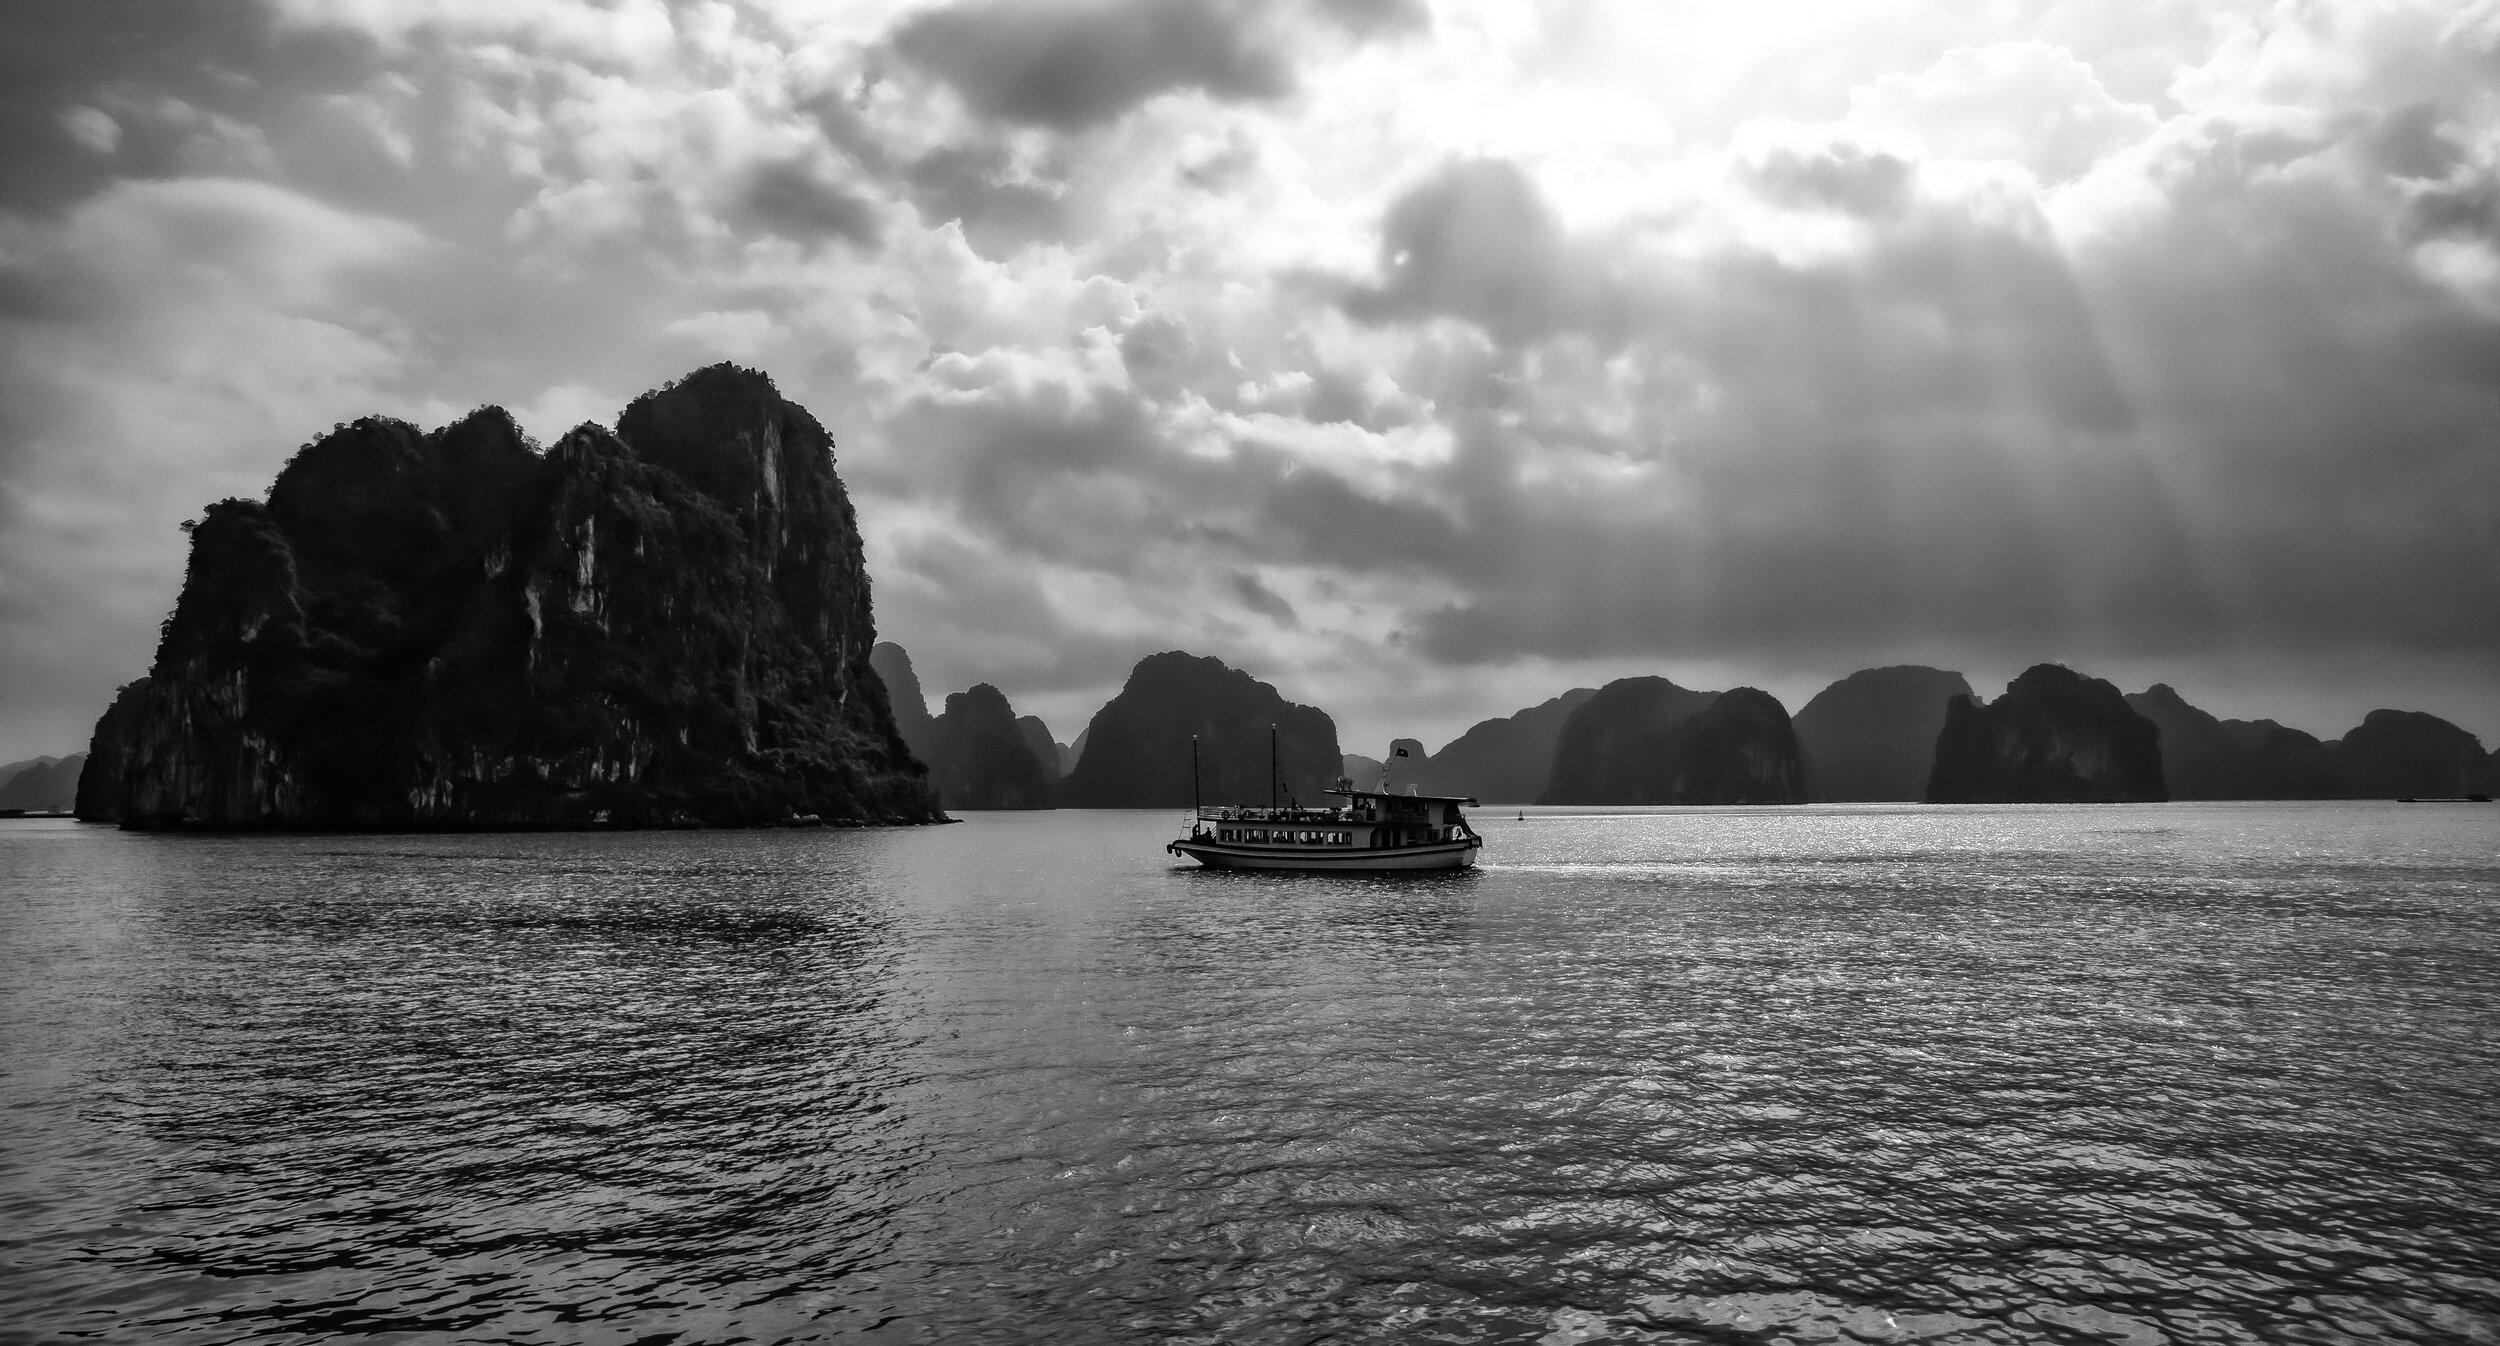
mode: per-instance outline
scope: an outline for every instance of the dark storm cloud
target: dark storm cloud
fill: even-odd
[[[1917,199],[1902,160],[1846,148],[1764,156],[1741,176],[1770,201],[1860,218],[1864,243],[1803,263],[1738,252],[1697,263],[1651,262],[1601,286],[1628,241],[1564,230],[1523,171],[1492,160],[1453,165],[1400,197],[1381,221],[1382,280],[1344,300],[1354,315],[1385,324],[1460,317],[1503,345],[1502,366],[1422,385],[1470,446],[1437,483],[1464,502],[1465,552],[1446,572],[1464,596],[1408,616],[1413,647],[1438,660],[1835,651],[1910,646],[2173,652],[2238,640],[2281,650],[2379,643],[2432,650],[2491,649],[2500,638],[2500,425],[2487,411],[2500,387],[2500,327],[2427,283],[2327,176],[2282,171],[2334,146],[2254,127],[2188,139],[2167,172],[2184,184],[2177,213],[2086,256],[2088,279],[2037,216]],[[2484,199],[2461,168],[2413,207],[2460,231],[2480,229]],[[1574,436],[1578,405],[1603,392],[1630,416],[1607,436]],[[1583,338],[1623,357],[1602,380],[1570,360]]]
[[[350,34],[280,27],[264,5],[223,0],[12,0],[0,27],[0,208],[58,209],[113,178],[167,176],[217,165],[202,163],[201,134],[218,117],[237,129],[283,119],[306,100],[353,88],[374,70],[372,44]]]
[[[898,496],[945,502],[987,539],[1035,561],[1145,581],[1165,576],[1174,555],[1209,552],[1243,564],[1339,567],[1354,571],[1443,570],[1468,563],[1472,543],[1464,521],[1410,493],[1361,491],[1339,474],[1273,444],[1230,442],[1219,455],[1184,447],[1169,435],[1152,404],[1135,392],[1103,387],[1081,395],[1060,387],[968,379],[962,392],[917,400],[894,419],[895,433],[912,451],[862,468],[861,483]]]
[[[976,113],[995,121],[1073,131],[1107,124],[1161,95],[1193,91],[1226,103],[1280,99],[1296,87],[1295,66],[1330,28],[1356,41],[1412,36],[1429,30],[1431,17],[1420,0],[1308,0],[1303,4],[1259,3],[1254,0],[957,0],[903,20],[891,36],[891,47],[903,60],[943,81]],[[1219,165],[1188,170],[1200,178],[1220,175]]]
[[[915,15],[896,29],[892,46],[904,59],[945,81],[974,110],[991,119],[1070,130],[1107,123],[1158,95],[1189,89],[1231,102],[1278,97],[1292,88],[1291,68],[1246,7],[1221,0],[1080,0],[1074,3],[1036,3],[1031,0],[972,0]]]
[[[1227,582],[1234,594],[1249,611],[1269,618],[1284,627],[1300,626],[1299,617],[1291,603],[1273,591],[1256,575],[1246,571],[1235,570],[1229,574]]]
[[[2383,114],[2367,145],[2379,168],[2395,176],[2422,179],[2442,178],[2463,159],[2461,148],[2446,130],[2447,110],[2435,101],[2419,101]]]
[[[1752,164],[1746,176],[1758,192],[1771,201],[1788,206],[1830,209],[1861,217],[1878,218],[1898,214],[1908,203],[1914,166],[1900,156],[1843,143],[1810,148],[1782,146]]]
[[[1399,197],[1385,213],[1378,250],[1380,278],[1375,284],[1350,286],[1341,301],[1349,314],[1366,321],[1385,322],[1441,315],[1470,320],[1500,341],[1522,341],[1569,329],[1612,328],[1621,322],[1624,293],[1609,281],[1603,255],[1569,238],[1527,173],[1505,159],[1474,159],[1450,163]]]
[[[1315,7],[1324,16],[1352,32],[1363,35],[1416,33],[1430,28],[1430,14],[1422,0],[1315,0]]]
[[[767,230],[798,242],[815,243],[839,239],[864,247],[874,246],[880,232],[874,208],[863,198],[826,175],[820,167],[797,159],[762,165],[751,174],[740,205]]]
[[[1008,153],[999,145],[945,146],[914,159],[902,173],[924,220],[934,223],[955,221],[962,227],[967,241],[986,258],[1009,256],[1027,244],[1066,237],[1071,227],[1071,190],[1065,182],[1043,180],[1017,173]]]

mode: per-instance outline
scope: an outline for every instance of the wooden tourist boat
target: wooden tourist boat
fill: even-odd
[[[1473,797],[1389,792],[1384,768],[1381,790],[1361,791],[1342,776],[1327,793],[1345,799],[1342,806],[1314,807],[1275,802],[1278,777],[1274,732],[1271,728],[1270,803],[1266,806],[1205,806],[1197,802],[1197,742],[1193,737],[1191,767],[1193,811],[1190,835],[1167,844],[1167,853],[1194,859],[1209,868],[1354,871],[1358,872],[1456,869],[1472,866],[1483,843],[1460,810],[1478,803]]]
[[[1473,797],[1406,794],[1358,790],[1342,778],[1330,793],[1348,801],[1337,807],[1259,806],[1197,807],[1189,836],[1167,844],[1167,851],[1213,868],[1354,871],[1452,870],[1473,865],[1483,842],[1461,813],[1461,805],[1476,805]]]

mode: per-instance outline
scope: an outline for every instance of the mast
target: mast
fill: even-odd
[[[1199,826],[1200,802],[1199,738],[1194,734],[1191,739],[1192,781],[1192,832],[1196,832]]]
[[[1276,727],[1272,722],[1270,728],[1271,752],[1270,785],[1270,809],[1276,808],[1279,780]]]

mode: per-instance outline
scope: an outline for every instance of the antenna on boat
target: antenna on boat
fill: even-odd
[[[1271,752],[1270,787],[1270,809],[1276,808],[1279,783],[1279,773],[1276,726],[1271,722],[1270,729]]]

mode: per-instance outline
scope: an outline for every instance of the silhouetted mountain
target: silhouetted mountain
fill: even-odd
[[[2042,664],[2020,674],[1997,701],[1983,706],[1967,695],[1952,699],[1939,737],[1926,795],[1929,802],[2140,802],[2166,799],[2158,731],[2151,721],[2131,708],[2113,685],[2052,664]]]
[[[1923,798],[1949,701],[1972,691],[1962,674],[1918,666],[1895,666],[1858,671],[1828,686],[1795,715],[1793,722],[1805,768],[1808,796],[1815,801],[1914,801]]]
[[[73,807],[87,754],[77,753],[64,758],[41,757],[0,769],[0,809],[52,812],[67,811]]]
[[[1361,788],[1375,788],[1381,778],[1381,761],[1359,754],[1342,754],[1341,759],[1341,773]]]
[[[2221,720],[2189,703],[2167,684],[2156,684],[2145,692],[2127,695],[2126,703],[2158,728],[2164,781],[2172,799],[2292,799],[2337,797],[2340,793],[2339,772],[2331,749],[2313,736],[2270,721]]]
[[[2428,713],[2382,709],[2371,711],[2359,725],[2333,746],[2345,793],[2354,798],[2451,797],[2494,792],[2493,765],[2474,734]]]
[[[1803,772],[1793,728],[1783,707],[1767,693],[1746,687],[1722,693],[1692,692],[1659,677],[1633,677],[1610,682],[1570,713],[1556,742],[1551,781],[1538,802],[1550,804],[1779,804],[1804,802]]]
[[[965,692],[951,694],[931,727],[931,750],[925,757],[942,804],[949,809],[1034,809],[1051,807],[1055,780],[1029,745],[1005,696],[990,684],[978,684]]]
[[[899,735],[869,656],[874,627],[858,531],[823,429],[760,374],[722,364],[636,400],[613,433],[585,424],[539,455],[498,408],[429,434],[384,418],[345,425],[295,455],[262,503],[231,499],[211,506],[193,529],[188,573],[148,678],[126,688],[100,723],[82,814],[144,826],[495,827],[777,823],[793,819],[935,821],[936,796]]]
[[[142,726],[158,701],[149,679],[143,677],[121,687],[93,730],[86,765],[78,782],[74,812],[80,819],[90,821],[118,821],[127,784],[122,767],[130,744],[136,742]]]
[[[1163,807],[1188,804],[1191,797],[1190,736],[1199,737],[1201,796],[1206,803],[1266,803],[1269,798],[1269,726],[1276,726],[1283,788],[1277,798],[1297,797],[1305,804],[1333,803],[1322,794],[1342,768],[1334,722],[1324,711],[1288,702],[1272,687],[1213,658],[1166,651],[1140,660],[1121,691],[1095,715],[1081,741],[1084,753],[1061,787],[1061,803],[1071,807]]]
[[[1577,688],[1508,717],[1480,721],[1427,760],[1414,779],[1424,793],[1472,796],[1488,803],[1532,803],[1544,796],[1553,772],[1556,742],[1572,713],[1596,695],[1595,689]]]
[[[934,718],[928,709],[924,692],[906,650],[893,642],[878,642],[871,649],[870,664],[885,688],[896,727],[914,755],[925,764],[931,761]]]
[[[1434,792],[1424,788],[1423,782],[1430,765],[1430,758],[1422,742],[1411,738],[1397,738],[1392,740],[1389,751],[1369,779],[1357,777],[1352,779],[1362,788],[1377,788],[1384,768],[1390,789],[1403,793],[1411,786],[1426,793]]]
[[[1064,763],[1069,761],[1069,746],[1055,742],[1045,722],[1036,716],[1027,715],[1017,719],[1016,724],[1028,747],[1046,770],[1053,782],[1065,774]]]

